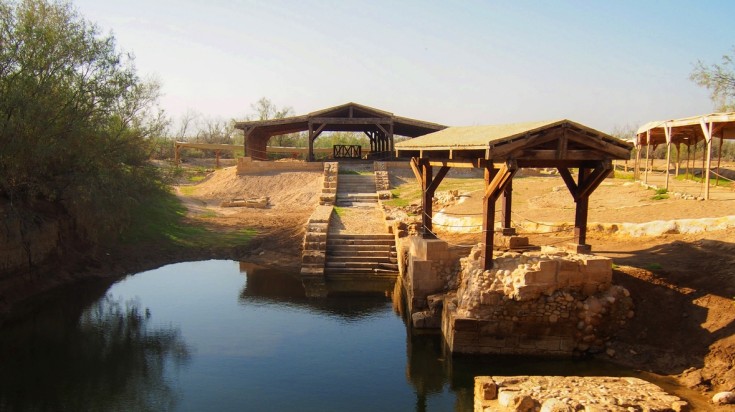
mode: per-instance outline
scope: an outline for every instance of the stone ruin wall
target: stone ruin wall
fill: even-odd
[[[324,277],[324,270],[326,259],[327,237],[336,194],[338,171],[338,164],[333,162],[324,163],[323,170],[324,175],[322,192],[319,204],[308,220],[302,245],[302,257],[301,276],[305,286],[307,295],[311,297],[326,296],[326,283]]]
[[[453,352],[467,353],[521,354],[568,356],[575,353],[605,351],[606,342],[634,315],[632,300],[627,289],[612,285],[612,262],[609,258],[579,254],[572,254],[552,248],[545,248],[538,252],[496,254],[495,268],[483,272],[480,257],[480,250],[477,246],[467,258],[462,259],[462,270],[457,294],[450,294],[445,298],[442,327],[446,341]]]

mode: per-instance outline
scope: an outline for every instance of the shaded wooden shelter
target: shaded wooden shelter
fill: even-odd
[[[243,130],[245,137],[245,154],[255,160],[267,160],[266,146],[270,138],[277,135],[308,131],[308,161],[314,161],[314,142],[322,132],[340,131],[353,132],[364,132],[370,140],[371,146],[371,153],[382,153],[388,156],[392,156],[394,148],[394,135],[416,137],[447,128],[446,126],[419,120],[397,116],[389,112],[351,102],[345,104],[317,111],[304,115],[278,119],[236,122],[235,128]]]
[[[655,149],[658,145],[665,144],[667,149],[666,160],[666,188],[668,190],[670,169],[672,145],[676,147],[678,164],[682,144],[689,147],[703,141],[706,147],[703,161],[704,193],[704,198],[709,200],[710,173],[712,166],[712,138],[720,138],[720,154],[722,149],[722,142],[727,139],[735,139],[735,112],[723,112],[670,120],[650,122],[642,126],[638,129],[634,143],[637,150],[635,162],[635,175],[639,178],[642,146],[646,145],[646,166],[644,180],[647,184],[648,170],[648,163],[651,147]],[[719,155],[718,157],[718,170],[719,168]]]
[[[608,175],[612,170],[612,159],[629,159],[632,148],[631,144],[577,123],[565,119],[560,120],[484,126],[454,127],[396,144],[396,150],[400,156],[410,156],[412,169],[423,190],[422,204],[423,208],[422,224],[425,237],[434,237],[432,225],[432,198],[437,188],[451,167],[484,168],[485,191],[483,205],[483,252],[485,269],[491,268],[494,239],[495,202],[503,196],[501,219],[504,236],[516,233],[511,226],[512,180],[519,168],[557,168],[575,201],[576,205],[574,234],[578,252],[587,252],[591,249],[586,243],[586,233],[589,196]],[[573,174],[572,168],[578,169],[576,180]]]

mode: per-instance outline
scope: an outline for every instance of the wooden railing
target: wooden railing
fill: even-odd
[[[362,156],[361,145],[333,145],[333,158],[337,159],[342,158],[360,159]]]

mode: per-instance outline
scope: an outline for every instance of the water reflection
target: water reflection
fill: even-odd
[[[302,282],[298,275],[287,272],[279,271],[245,262],[239,262],[240,272],[244,274],[247,280],[239,295],[239,301],[241,305],[264,304],[275,304],[283,306],[305,309],[311,312],[338,317],[345,321],[357,321],[376,314],[381,313],[385,310],[385,303],[390,301],[390,293],[384,292],[384,297],[374,295],[368,296],[345,296],[325,298],[307,298]]]
[[[132,276],[108,288],[109,284],[83,289],[76,285],[70,292],[0,329],[0,410],[197,410],[404,411],[472,411],[473,376],[477,375],[530,374],[583,374],[589,364],[525,359],[453,357],[446,354],[441,334],[421,334],[406,328],[402,303],[387,296],[352,296],[307,298],[299,276],[242,263],[215,260],[175,264]],[[399,285],[392,296],[401,297]]]
[[[150,328],[149,323],[150,313],[135,302],[123,302],[105,296],[80,314],[77,310],[58,310],[62,302],[77,302],[90,299],[88,295],[83,295],[82,299],[63,299],[45,311],[34,313],[31,322],[14,322],[4,327],[0,347],[0,410],[21,410],[25,411],[46,410],[122,410],[157,411],[174,409],[177,396],[164,377],[166,365],[176,367],[186,363],[189,358],[189,351],[180,337],[179,331],[173,328]]]

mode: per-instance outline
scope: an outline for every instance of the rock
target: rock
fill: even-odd
[[[610,357],[614,357],[615,355],[615,350],[611,348],[609,348],[606,350],[606,354]]]
[[[728,391],[726,392],[720,392],[714,395],[712,399],[712,402],[717,405],[734,404],[735,402],[735,392]]]
[[[564,402],[558,399],[552,398],[545,400],[541,407],[540,412],[573,412],[572,408]]]

